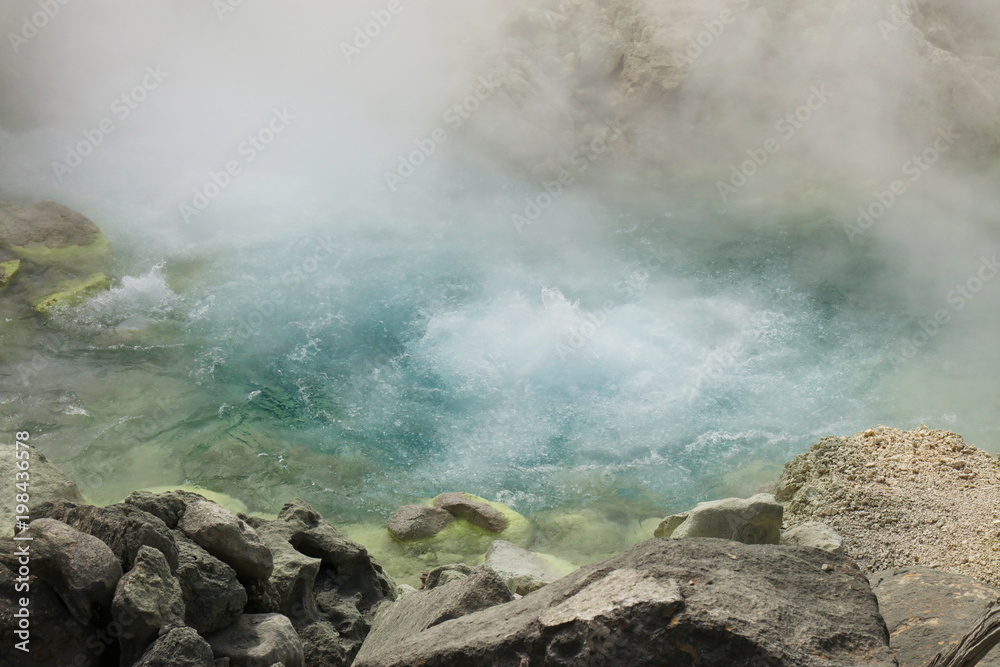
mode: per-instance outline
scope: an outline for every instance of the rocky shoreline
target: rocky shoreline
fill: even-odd
[[[950,433],[922,428],[907,432],[878,427],[848,439],[827,438],[786,465],[773,494],[708,502],[663,519],[647,539],[602,562],[567,571],[529,549],[528,519],[500,505],[463,493],[443,494],[428,506],[401,507],[385,529],[395,540],[422,541],[485,535],[491,545],[478,561],[440,566],[424,573],[422,590],[398,583],[363,546],[353,541],[302,500],[290,500],[273,519],[236,513],[197,493],[137,491],[120,503],[102,507],[86,504],[73,483],[32,447],[35,499],[28,528],[0,543],[0,662],[5,665],[249,667],[455,665],[926,665],[938,654],[956,649],[977,622],[992,630],[978,646],[997,641],[997,523],[982,526],[984,550],[971,560],[959,546],[975,549],[961,529],[944,530],[932,541],[897,517],[895,508],[906,505],[919,515],[918,487],[952,520],[989,517],[997,489],[998,461]],[[923,466],[958,471],[957,476],[922,474]],[[7,446],[0,457],[4,472],[16,459]],[[1000,656],[990,654],[977,664],[1000,665]],[[877,478],[881,491],[874,496],[868,482]],[[28,636],[30,654],[15,648]],[[950,495],[963,511],[941,501]],[[885,507],[885,522],[872,522]]]

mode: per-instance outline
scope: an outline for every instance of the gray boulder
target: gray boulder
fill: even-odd
[[[31,462],[30,477],[30,490],[31,504],[35,505],[58,500],[81,504],[85,502],[76,484],[44,456],[37,448],[29,445],[29,458]],[[0,479],[14,481],[18,472],[15,445],[11,444],[0,444]],[[12,536],[15,523],[14,502],[0,503],[0,538]]]
[[[288,617],[303,639],[305,657],[311,665],[349,666],[370,628],[370,618],[378,604],[396,597],[396,585],[364,548],[350,540],[322,518],[320,514],[300,499],[286,503],[276,520],[248,519],[274,554],[274,568],[267,585],[271,608]]]
[[[215,667],[215,662],[211,645],[206,641],[193,629],[189,627],[181,627],[172,629],[154,642],[133,667]]]
[[[400,584],[397,588],[397,599],[410,594],[420,592],[417,588],[407,584]]]
[[[321,559],[307,556],[296,550],[279,531],[263,529],[259,533],[273,555],[274,566],[269,581],[275,611],[288,617],[297,628],[310,623],[319,617],[313,592],[316,580],[322,563]]]
[[[54,519],[40,519],[33,522],[20,536],[30,538],[31,568],[34,573],[49,584],[56,592],[76,619],[83,625],[88,625],[97,618],[105,615],[110,608],[116,587],[123,574],[121,565],[112,550],[100,540]]]
[[[211,555],[187,537],[179,534],[177,541],[179,560],[176,575],[180,585],[185,609],[185,624],[204,634],[215,632],[235,623],[242,614],[248,599],[247,593],[237,578],[236,572],[226,564]]]
[[[468,576],[474,572],[474,568],[468,565],[460,563],[437,566],[421,577],[424,589],[429,590],[439,587],[451,582]]]
[[[542,587],[562,577],[563,573],[534,553],[503,540],[495,540],[485,556],[485,565],[495,571],[504,580],[511,592],[520,595],[525,595]]]
[[[135,491],[125,499],[124,503],[134,506],[159,518],[171,529],[175,529],[186,508],[186,501],[190,496],[190,499],[205,499],[195,494],[180,492],[170,492],[157,494],[145,491]]]
[[[880,572],[870,575],[870,581],[891,636],[890,643],[902,667],[913,665],[922,667],[930,662],[939,652],[944,653],[960,642],[986,611],[990,603],[1000,598],[1000,591],[970,577],[926,567],[905,567]],[[979,667],[1000,667],[1000,655],[995,650],[978,663]]]
[[[78,654],[96,660],[89,664],[97,665],[96,659],[109,650],[109,646],[101,643],[87,645],[88,639],[93,643],[94,630],[78,621],[69,611],[55,590],[39,577],[29,576],[27,582],[19,581],[17,547],[23,545],[8,540],[0,540],[0,665],[15,667],[29,667],[71,664]],[[26,583],[30,588],[29,623],[28,636],[18,635],[20,622],[25,613],[20,603],[25,596],[25,591],[15,588]],[[26,639],[30,640],[28,653],[19,650],[16,645]]]
[[[242,616],[236,624],[206,637],[216,658],[228,658],[230,667],[259,667],[263,665],[270,666],[280,662],[289,667],[304,667],[303,645],[301,640],[287,617],[279,614],[256,614]]]
[[[782,533],[780,543],[784,545],[816,548],[835,553],[844,553],[843,540],[839,534],[831,527],[825,523],[812,521],[799,524],[790,528]]]
[[[35,204],[20,206],[0,202],[0,245],[12,248],[42,248],[51,249],[71,247],[86,247],[96,245],[102,238],[101,229],[84,215],[52,201],[45,201]]]
[[[392,580],[362,546],[349,539],[329,523],[315,510],[302,500],[294,499],[285,504],[275,520],[252,519],[251,524],[259,531],[284,540],[300,553],[312,558],[320,558],[321,564],[315,587],[316,594],[331,592],[344,599],[356,599],[356,607],[363,614],[368,614],[386,599],[394,599],[396,586]]]
[[[320,620],[298,629],[298,634],[302,640],[305,664],[327,667],[350,667],[362,643],[348,634],[344,635],[338,632],[334,624],[325,620]]]
[[[794,665],[798,667],[891,667],[896,664],[888,645],[888,634],[867,580],[849,558],[812,549],[763,545],[748,545],[715,539],[660,540],[650,539],[609,560],[583,568],[523,598],[429,626],[421,631],[393,634],[390,641],[377,641],[382,627],[381,614],[354,667],[397,667],[419,664],[429,667],[495,667],[524,664],[575,667],[618,665],[649,667],[664,665]],[[436,591],[408,596],[398,603],[401,609]],[[398,623],[410,623],[395,605],[385,613],[399,615]]]
[[[398,508],[391,518],[388,524],[388,530],[393,537],[401,541],[413,541],[433,537],[454,521],[454,516],[444,509],[415,505],[408,505]]]
[[[133,568],[122,577],[115,592],[113,603],[114,617],[122,623],[123,629],[120,635],[122,647],[122,665],[132,665],[161,632],[184,625],[185,610],[181,588],[162,553],[152,547],[144,546],[139,551]]]
[[[177,568],[178,552],[174,535],[159,518],[130,505],[118,504],[102,507],[86,505],[80,506],[65,501],[46,502],[32,509],[34,518],[51,518],[56,519],[99,539],[109,546],[118,558],[124,572],[130,570],[141,547],[150,546],[163,553],[172,571]]]
[[[231,512],[216,503],[203,499],[187,503],[184,513],[176,527],[211,554],[232,567],[242,579],[255,580],[267,580],[273,568],[273,557],[265,543],[251,526]]]
[[[498,533],[503,531],[509,526],[509,520],[500,512],[477,497],[467,493],[452,492],[439,495],[433,499],[434,507],[443,509],[458,518],[463,519],[487,531]]]
[[[748,499],[732,498],[700,503],[694,509],[665,518],[654,532],[654,536],[660,538],[698,538],[711,537],[731,540],[748,544],[779,544],[783,512],[782,504],[777,503],[773,495],[759,494]]]
[[[381,662],[382,657],[426,630],[442,623],[509,602],[514,599],[503,580],[492,569],[481,567],[468,576],[428,591],[411,594],[380,610],[355,662],[355,666],[390,664]]]

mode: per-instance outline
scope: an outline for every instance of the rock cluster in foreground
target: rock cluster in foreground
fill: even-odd
[[[120,504],[98,507],[57,500],[35,506],[33,523],[19,536],[32,538],[32,621],[35,635],[30,661],[14,650],[16,543],[7,539],[0,548],[0,657],[5,665],[271,666],[480,665],[733,664],[894,665],[878,604],[862,573],[844,556],[808,548],[744,544],[722,539],[648,540],[611,559],[564,576],[515,546],[498,540],[487,556],[493,567],[457,568],[447,578],[438,573],[425,591],[412,591],[394,604],[398,589],[376,561],[300,500],[288,502],[274,521],[237,515],[195,493],[177,491],[160,494],[137,492]],[[796,618],[795,634],[783,625]]]
[[[240,667],[262,666],[350,665],[367,633],[376,607],[396,597],[396,585],[362,547],[348,539],[301,500],[289,501],[274,520],[238,516],[197,494],[179,491],[158,494],[137,492],[120,504],[98,507],[58,500],[33,507],[34,521],[17,536],[31,539],[30,585],[32,636],[30,656],[15,650],[15,616],[20,595],[15,588],[21,542],[0,541],[0,664],[33,666],[106,665]]]
[[[465,494],[445,494],[426,506],[454,517],[431,541],[466,523],[495,537],[478,568],[456,562],[425,573],[422,591],[396,585],[375,559],[301,500],[288,501],[274,520],[235,514],[211,500],[190,491],[136,492],[122,503],[99,508],[81,503],[75,486],[53,467],[49,498],[32,509],[33,521],[17,537],[30,538],[30,576],[18,574],[24,541],[0,540],[0,664],[13,666],[178,667],[342,667],[586,665],[742,665],[955,667],[976,663],[938,656],[952,650],[978,655],[984,667],[1000,664],[999,656],[982,655],[1000,639],[1000,591],[972,577],[917,565],[867,574],[851,559],[862,542],[800,513],[851,529],[833,510],[851,513],[853,496],[833,491],[859,479],[856,446],[873,447],[918,481],[925,456],[936,453],[929,465],[946,465],[960,455],[967,463],[956,492],[966,491],[992,459],[952,435],[920,429],[909,434],[880,428],[851,439],[826,439],[787,466],[778,490],[785,505],[769,494],[707,502],[662,520],[654,537],[602,562],[566,573],[547,559],[499,537],[526,534],[531,522],[504,506]],[[30,584],[31,654],[15,650],[20,601],[18,577]],[[407,520],[438,514],[422,511],[398,515]],[[835,475],[850,470],[847,482]]]

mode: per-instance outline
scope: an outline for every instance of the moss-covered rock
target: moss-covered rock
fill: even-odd
[[[103,273],[95,273],[79,280],[67,281],[59,285],[56,291],[43,298],[34,304],[35,310],[44,313],[59,305],[71,305],[102,291],[109,289],[111,284],[109,277]]]
[[[398,580],[414,586],[420,586],[420,574],[441,565],[456,563],[480,564],[493,541],[501,539],[522,547],[529,547],[534,535],[534,528],[527,518],[504,504],[493,502],[468,494],[470,500],[487,505],[503,515],[507,521],[507,528],[498,533],[479,527],[462,518],[458,518],[434,536],[429,538],[405,542],[395,539],[388,531],[385,524],[355,524],[342,527],[345,533],[354,540],[364,545]],[[433,507],[433,499],[426,499],[421,504],[428,507]]]
[[[110,246],[99,227],[85,216],[71,209],[51,201],[23,206],[0,203],[0,245],[7,248],[22,258],[43,264],[64,263],[75,263],[94,258],[104,258],[109,252]]]
[[[469,556],[480,556],[485,553],[495,539],[503,539],[520,546],[527,546],[532,539],[533,529],[527,518],[504,504],[490,501],[471,494],[463,494],[469,501],[490,507],[506,519],[506,528],[498,533],[475,524],[464,518],[460,517],[432,537],[407,543],[420,551],[429,552],[444,552]]]
[[[20,269],[21,261],[17,259],[9,260],[8,261],[0,262],[0,289],[5,288],[10,282]]]
[[[55,202],[47,201],[23,206],[0,202],[0,289],[4,288],[16,272],[18,280],[4,296],[9,306],[44,313],[60,303],[72,304],[108,288],[111,282],[106,274],[110,264],[110,244],[97,225],[82,214]]]

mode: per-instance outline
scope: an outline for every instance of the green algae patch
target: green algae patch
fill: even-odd
[[[45,297],[35,304],[35,310],[42,313],[46,312],[59,305],[70,305],[78,303],[87,298],[110,288],[111,284],[110,278],[102,273],[95,273],[78,281],[69,281],[60,285],[59,290]]]
[[[502,514],[508,521],[508,528],[498,533],[489,531],[459,518],[433,537],[406,543],[407,546],[424,547],[428,550],[450,552],[471,555],[483,555],[495,539],[502,539],[523,547],[528,547],[533,535],[533,527],[527,518],[504,504],[490,501],[471,494],[461,494],[471,501],[488,505]]]
[[[10,282],[20,269],[21,261],[17,259],[9,260],[8,261],[0,262],[0,289],[5,288]]]
[[[73,265],[105,259],[110,253],[110,242],[102,233],[98,233],[96,239],[88,245],[72,245],[57,247],[50,247],[42,245],[15,246],[11,245],[9,249],[24,259],[40,264],[48,265],[52,264]]]
[[[346,535],[366,548],[399,583],[405,583],[418,587],[422,584],[419,579],[420,574],[441,565],[459,563],[474,565],[481,564],[488,549],[495,540],[505,540],[525,548],[529,547],[534,535],[534,528],[527,518],[504,504],[490,501],[470,494],[462,494],[471,500],[488,505],[504,515],[508,522],[507,529],[498,533],[488,531],[459,518],[432,538],[407,542],[401,542],[390,535],[385,524],[355,524],[339,526]],[[431,498],[419,504],[433,506]]]
[[[531,552],[563,574],[568,574],[574,572],[578,567],[577,565],[563,558],[546,553],[538,552]]]
[[[626,519],[622,517],[610,517],[601,512],[588,509],[550,510],[533,516],[537,531],[535,545],[546,550],[541,556],[550,556],[566,562],[582,565],[606,559],[619,553],[636,543],[651,538],[662,518],[653,517]]]

